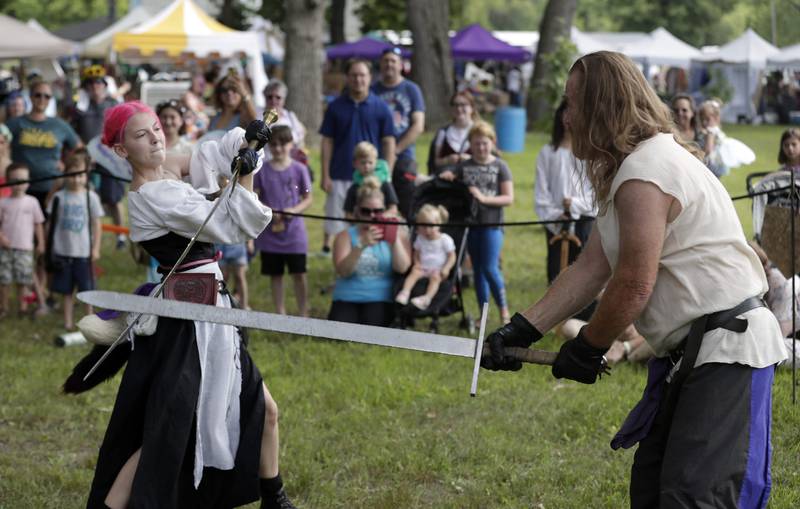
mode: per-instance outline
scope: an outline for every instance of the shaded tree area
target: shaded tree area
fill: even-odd
[[[549,0],[542,17],[539,29],[540,36],[535,57],[534,70],[530,85],[530,91],[527,107],[528,125],[532,128],[543,119],[551,116],[560,91],[563,90],[563,78],[572,59],[572,48],[569,42],[570,32],[577,6],[577,0]],[[567,43],[565,55],[563,47]]]
[[[316,128],[321,123],[323,110],[322,101],[322,68],[321,61],[322,39],[326,2],[322,0],[294,0],[287,3],[284,18],[280,25],[286,36],[286,52],[284,66],[286,84],[290,91],[286,101],[287,108],[295,112],[303,124],[309,127],[307,142],[315,143],[317,139]]]
[[[364,0],[355,12],[361,21],[361,28],[364,33],[374,30],[402,30],[410,28],[409,15],[407,8],[407,0]],[[467,3],[475,0],[447,0],[446,5],[448,11],[447,24],[448,28],[459,28],[463,25],[461,16]],[[426,8],[417,2],[413,3],[420,8]],[[436,3],[441,3],[437,0]]]
[[[246,30],[250,27],[246,20],[258,11],[251,8],[243,2],[236,0],[219,0],[215,3],[219,6],[220,11],[216,19],[221,23],[231,28],[238,30]]]
[[[35,19],[49,30],[54,30],[68,24],[111,15],[115,10],[118,16],[128,12],[129,0],[0,0],[0,13],[8,15],[24,21]]]

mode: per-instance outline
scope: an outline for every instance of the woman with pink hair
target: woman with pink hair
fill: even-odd
[[[100,452],[87,506],[91,508],[158,507],[234,507],[262,499],[262,508],[294,508],[285,493],[278,470],[277,407],[246,349],[246,336],[236,327],[160,317],[147,317],[133,328],[130,347],[120,346],[85,383],[81,379],[107,347],[99,345],[79,364],[64,386],[65,392],[81,393],[113,375],[124,363],[128,362]],[[202,296],[205,303],[227,308],[234,305],[223,285],[213,243],[234,243],[256,238],[271,220],[271,210],[259,201],[252,188],[253,174],[260,168],[264,145],[269,137],[269,128],[261,121],[253,121],[246,130],[235,127],[220,140],[204,143],[189,157],[167,159],[164,135],[159,119],[151,109],[142,103],[128,102],[110,109],[106,114],[102,141],[132,165],[133,175],[128,200],[131,239],[159,261],[161,274],[169,272],[206,218],[211,215],[188,254],[175,271],[186,277],[213,281],[212,290]],[[215,193],[217,176],[230,176],[234,164],[240,164],[241,176],[234,191],[219,194],[219,208],[210,215],[215,203],[203,193]],[[201,191],[180,180],[180,175],[189,172],[195,185],[205,186]],[[257,149],[249,148],[248,142],[256,142]]]

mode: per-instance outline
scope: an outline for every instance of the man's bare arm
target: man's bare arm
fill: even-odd
[[[614,201],[619,220],[620,234],[618,263],[595,312],[583,334],[588,343],[599,348],[607,348],[641,313],[649,300],[655,284],[668,220],[677,216],[678,201],[664,193],[654,184],[637,180],[632,180],[623,184],[616,193]]]
[[[417,139],[424,131],[425,113],[421,111],[415,111],[411,113],[410,120],[410,125],[406,132],[397,141],[396,152],[399,153],[406,149],[407,147],[416,142]]]
[[[393,169],[396,159],[396,141],[394,136],[387,136],[381,139],[382,145],[382,154],[388,165],[390,169]]]

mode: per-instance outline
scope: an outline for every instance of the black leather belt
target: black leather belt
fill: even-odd
[[[665,402],[665,411],[670,415],[674,411],[682,385],[691,372],[695,364],[705,333],[715,329],[722,328],[739,333],[746,332],[748,325],[748,320],[736,317],[758,307],[767,307],[762,299],[757,297],[752,297],[745,300],[733,308],[701,316],[692,323],[689,333],[678,348],[670,352],[669,356],[674,366],[679,360],[681,364],[670,382],[669,395]]]
[[[689,332],[682,342],[668,354],[673,365],[677,364],[682,358],[686,357],[691,360],[690,364],[693,368],[704,334],[718,328],[722,328],[739,333],[746,331],[748,324],[747,319],[741,319],[736,317],[753,309],[766,306],[762,299],[757,297],[752,297],[745,300],[733,308],[701,316],[693,322]],[[684,362],[682,366],[688,363]]]

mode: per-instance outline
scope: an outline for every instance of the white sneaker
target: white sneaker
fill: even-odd
[[[419,296],[411,299],[410,301],[412,305],[421,310],[427,309],[430,305],[431,299],[423,295],[424,296]]]
[[[395,299],[395,302],[404,306],[408,304],[410,295],[410,292],[404,291],[400,291],[397,295]]]

